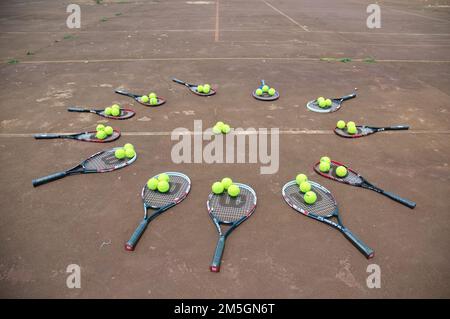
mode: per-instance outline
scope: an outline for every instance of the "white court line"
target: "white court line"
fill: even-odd
[[[278,9],[276,8],[272,5],[264,0],[261,1],[265,3],[265,4],[289,20],[293,23],[298,26],[306,32],[309,32],[308,27],[300,24],[292,18]]]

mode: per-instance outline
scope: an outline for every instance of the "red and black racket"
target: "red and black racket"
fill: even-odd
[[[52,134],[48,133],[40,134],[35,134],[34,137],[36,139],[56,139],[60,138],[65,139],[71,139],[80,141],[89,142],[104,143],[111,142],[118,139],[121,134],[119,130],[114,130],[112,134],[108,136],[104,139],[98,139],[96,136],[96,131],[85,132],[72,134]]]
[[[150,102],[143,102],[140,98],[144,95],[140,95],[132,93],[129,92],[124,89],[116,89],[115,92],[116,93],[130,97],[137,101],[139,103],[146,106],[152,107],[156,107],[162,105],[166,102],[166,101],[167,100],[162,97],[157,96],[157,103],[155,104],[150,104]]]
[[[216,94],[216,92],[214,89],[210,88],[210,90],[208,93],[198,92],[198,89],[197,89],[199,85],[195,84],[191,84],[175,78],[172,78],[173,81],[179,84],[185,85],[191,92],[197,95],[202,96],[210,96]]]
[[[169,183],[170,187],[168,192],[162,193],[155,190],[150,190],[147,186],[147,184],[144,185],[141,195],[143,200],[144,210],[144,217],[143,219],[129,240],[125,245],[125,249],[132,252],[150,222],[161,214],[179,203],[187,197],[191,187],[191,182],[188,176],[177,172],[165,172],[170,178]],[[150,216],[148,213],[149,208],[156,210]],[[159,174],[153,177],[157,178]]]
[[[336,201],[329,190],[315,182],[309,181],[311,185],[311,190],[315,192],[317,196],[317,201],[313,204],[307,204],[304,200],[303,195],[300,191],[298,185],[295,180],[289,182],[282,187],[282,194],[285,200],[293,209],[302,214],[316,220],[324,223],[338,230],[368,259],[374,257],[374,251],[364,243],[348,229],[342,224],[339,214],[338,206]],[[331,219],[335,217],[337,222],[335,222]]]
[[[314,112],[323,113],[327,113],[334,112],[340,109],[343,102],[345,101],[356,97],[356,94],[357,88],[355,88],[353,93],[339,98],[335,98],[331,99],[332,103],[332,105],[328,107],[321,108],[316,100],[309,101],[306,106],[310,110]]]
[[[349,134],[346,129],[335,128],[334,131],[336,134],[342,137],[349,138],[357,138],[373,134],[378,132],[394,130],[408,130],[409,126],[404,125],[400,125],[398,126],[382,127],[360,126],[356,126],[357,132],[354,134]]]
[[[114,148],[99,152],[93,155],[78,165],[66,171],[59,172],[43,177],[36,179],[32,181],[33,186],[36,187],[47,183],[53,181],[60,179],[67,176],[79,174],[96,173],[101,173],[113,171],[124,167],[129,165],[135,161],[137,157],[136,154],[133,158],[129,158],[117,159],[115,156],[115,151],[119,148]]]
[[[256,92],[257,89],[262,89],[266,84],[264,80],[261,80],[261,85],[256,89],[252,92],[252,96],[256,99],[264,101],[270,101],[277,100],[279,97],[280,96],[278,91],[276,91],[274,95],[271,95],[267,92],[263,92],[262,95],[257,95]]]
[[[355,171],[343,164],[335,161],[331,161],[330,170],[326,173],[320,171],[319,166],[319,162],[315,164],[314,169],[318,174],[324,177],[343,183],[368,189],[384,195],[395,201],[396,201],[412,209],[416,206],[416,203],[407,199],[402,198],[399,196],[393,193],[385,191],[382,189],[373,185]],[[339,166],[343,166],[347,168],[348,174],[344,177],[340,177],[336,175],[336,168]]]
[[[104,109],[90,109],[75,107],[71,107],[67,109],[70,112],[82,112],[93,113],[106,118],[119,120],[123,120],[128,119],[134,116],[136,112],[130,109],[122,109],[121,107],[121,112],[118,116],[106,115]]]
[[[233,183],[240,188],[240,194],[235,197],[231,197],[225,191],[223,194],[217,195],[211,192],[207,201],[207,207],[209,214],[215,225],[219,235],[218,241],[212,263],[209,269],[213,272],[219,272],[226,239],[230,235],[232,231],[252,215],[256,208],[257,199],[255,191],[247,185],[239,183]],[[230,226],[225,235],[222,231],[220,225],[225,225]]]

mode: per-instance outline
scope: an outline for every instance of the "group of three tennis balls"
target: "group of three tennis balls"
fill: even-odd
[[[317,199],[317,195],[316,194],[312,189],[311,185],[308,181],[308,179],[306,175],[302,173],[301,173],[296,176],[296,182],[299,187],[300,192],[304,194],[303,198],[305,202],[306,203],[311,205],[315,203]]]
[[[118,159],[129,158],[133,158],[136,154],[133,144],[127,143],[121,148],[119,148],[115,150],[115,157]]]
[[[319,170],[324,173],[328,173],[330,171],[331,167],[331,160],[328,156],[325,156],[321,157],[319,165]],[[335,168],[335,173],[337,177],[344,178],[348,175],[348,171],[346,167],[342,166],[339,166]]]
[[[102,124],[98,124],[96,128],[96,133],[95,137],[100,140],[102,140],[113,134],[114,129],[110,126],[106,126]]]
[[[229,196],[234,197],[238,196],[240,193],[240,189],[237,185],[233,184],[233,182],[231,178],[226,177],[219,181],[213,183],[212,188],[212,192],[217,195],[223,194],[225,190],[226,190]]]
[[[328,108],[332,106],[332,100],[328,98],[326,99],[323,97],[318,97],[316,101],[319,107],[322,108]]]
[[[257,96],[261,96],[265,93],[266,93],[270,96],[274,96],[276,92],[277,91],[273,88],[271,88],[267,85],[263,85],[262,88],[257,88],[255,92]]]
[[[220,121],[216,123],[212,129],[214,134],[221,134],[221,133],[225,134],[229,133],[231,129],[229,125],[224,123],[225,122]]]
[[[357,130],[355,122],[351,121],[345,123],[345,121],[341,120],[339,120],[336,125],[336,127],[342,130],[346,130],[348,134],[352,135],[357,133]]]
[[[196,89],[198,93],[201,93],[206,94],[210,93],[211,87],[209,84],[204,84],[202,85],[198,85]]]
[[[104,110],[105,115],[112,116],[119,116],[121,113],[121,109],[119,105],[117,104],[115,104],[109,107],[106,107]]]
[[[164,193],[168,192],[170,188],[170,183],[169,185],[170,180],[170,176],[166,173],[162,173],[157,176],[152,178],[148,180],[147,184],[147,188],[151,190],[156,191],[156,190],[162,193]]]
[[[151,105],[157,105],[158,103],[158,99],[157,95],[153,92],[152,92],[147,95],[144,95],[139,98],[141,102],[145,103],[149,103]]]

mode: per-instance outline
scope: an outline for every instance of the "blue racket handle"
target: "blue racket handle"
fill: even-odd
[[[185,85],[186,83],[183,81],[176,78],[172,78],[172,82],[173,81],[177,83]]]
[[[365,255],[365,257],[369,259],[373,257],[374,255],[374,251],[361,241],[357,236],[350,232],[347,228],[343,227],[341,230],[342,232],[345,236],[361,253]]]
[[[216,248],[212,263],[210,267],[211,272],[218,272],[220,271],[220,267],[222,256],[224,250],[225,242],[225,236],[221,235],[219,238]]]
[[[116,93],[130,97],[135,98],[140,97],[140,95],[134,94],[127,91],[123,89],[116,89],[115,92]]]
[[[356,97],[356,93],[352,93],[352,94],[344,96],[340,98],[342,101],[348,100]]]
[[[62,136],[59,134],[35,134],[34,137],[36,139],[52,139],[59,138]]]
[[[385,191],[382,191],[381,193],[386,196],[408,207],[412,209],[415,208],[416,204],[416,203],[407,199],[405,199],[393,193]]]
[[[137,243],[144,232],[149,223],[150,220],[148,218],[144,218],[138,226],[133,234],[129,240],[125,245],[125,249],[128,251],[132,251],[134,250]]]
[[[60,179],[68,175],[67,174],[66,172],[59,172],[54,174],[39,178],[32,181],[33,186],[36,187],[58,179]]]

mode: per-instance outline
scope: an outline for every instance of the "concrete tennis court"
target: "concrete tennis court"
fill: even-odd
[[[450,9],[448,1],[380,0],[382,28],[366,28],[368,1],[283,0],[149,1],[25,1],[0,2],[0,151],[2,182],[0,188],[0,296],[6,298],[435,298],[450,298],[449,254],[450,242],[449,157],[450,109]],[[279,128],[279,168],[276,174],[260,175],[261,164],[239,164],[173,163],[171,132],[180,126],[193,131],[194,120],[202,120],[204,130],[220,120],[241,128]],[[228,238],[220,274],[211,273],[208,269],[218,238],[205,206],[212,182],[227,176],[252,186],[259,195],[256,212]],[[282,200],[281,187],[301,172],[328,188],[336,197],[344,224],[375,250],[375,257],[367,261],[339,232],[295,212]],[[187,199],[152,222],[133,253],[122,248],[142,217],[141,188],[150,176],[166,171],[180,171],[191,177],[193,187]],[[139,157],[133,165],[111,173],[73,176],[33,189],[31,179],[70,168],[97,151],[129,142],[134,144]],[[313,172],[312,165],[323,155],[348,164],[374,184],[418,203],[414,211],[371,191],[326,180]],[[123,132],[117,142],[103,145],[66,140],[35,141],[34,133],[81,132],[106,122]],[[410,124],[410,131],[377,134],[356,140],[340,139],[331,131],[338,119],[379,126]],[[125,121],[109,121],[92,114],[68,113],[66,108],[73,105],[102,108],[115,103],[134,109],[137,116]],[[307,111],[306,102],[319,96],[335,97],[350,93],[357,86],[358,98],[345,102],[340,111],[328,115]],[[147,108],[113,91],[120,86],[141,93],[155,91],[169,101],[159,108]],[[173,76],[192,82],[211,83],[219,93],[209,98],[198,97],[169,79]],[[258,102],[250,96],[262,78],[280,91],[281,98],[274,102]],[[66,7],[73,2],[81,6],[81,29],[66,28]],[[81,289],[68,289],[66,267],[72,263],[81,266]],[[366,285],[367,265],[378,264],[381,270],[381,288],[369,289]],[[346,63],[331,59],[350,58]]]

